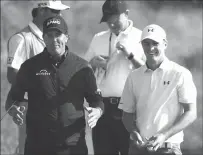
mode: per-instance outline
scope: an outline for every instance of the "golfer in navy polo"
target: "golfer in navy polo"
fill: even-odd
[[[87,154],[87,147],[85,141],[85,121],[83,104],[84,102],[84,98],[88,101],[90,105],[87,109],[89,113],[88,125],[92,128],[96,125],[97,121],[103,113],[103,104],[101,94],[97,91],[96,80],[93,71],[88,65],[88,62],[77,56],[69,51],[66,45],[68,41],[68,28],[66,23],[62,17],[58,16],[56,17],[52,17],[46,20],[43,25],[43,38],[46,45],[43,52],[24,62],[21,66],[16,78],[16,81],[11,90],[11,95],[12,101],[15,101],[15,107],[23,100],[25,92],[28,92],[28,108],[26,116],[27,132],[27,137],[25,147],[25,155],[38,155]],[[16,110],[18,108],[13,108],[11,114],[17,124],[23,123],[23,113]]]

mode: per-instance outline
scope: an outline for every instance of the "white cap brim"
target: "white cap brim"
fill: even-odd
[[[162,37],[158,37],[153,35],[149,35],[141,39],[142,42],[144,39],[150,39],[155,41],[159,43],[163,41],[165,39]]]
[[[70,9],[70,7],[66,5],[62,4],[58,5],[50,6],[46,6],[51,9],[58,10],[63,10]]]

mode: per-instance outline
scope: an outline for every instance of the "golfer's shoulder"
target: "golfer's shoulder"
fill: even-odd
[[[185,76],[183,77],[191,76],[192,76],[192,75],[191,71],[187,68],[175,62],[171,61],[170,61],[172,68],[171,66],[171,71],[174,72],[174,73],[179,75],[180,76]]]

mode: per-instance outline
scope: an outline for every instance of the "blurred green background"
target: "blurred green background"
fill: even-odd
[[[134,21],[134,26],[142,30],[146,25],[154,23],[163,27],[167,31],[169,44],[166,55],[172,60],[188,68],[192,72],[195,84],[197,88],[198,92],[197,104],[198,116],[197,120],[189,127],[185,131],[185,140],[181,146],[185,154],[195,155],[196,154],[202,154],[202,15],[202,2],[194,1],[186,2],[166,1],[128,1],[130,8],[129,17]],[[107,28],[106,24],[98,24],[102,15],[101,8],[104,1],[62,1],[72,8],[68,11],[63,12],[63,15],[68,24],[70,36],[71,38],[69,44],[71,51],[81,56],[86,52],[94,34]],[[7,42],[10,36],[27,25],[31,19],[31,9],[36,5],[36,1],[1,1],[1,117],[5,112],[5,101],[9,86],[6,77],[7,46]],[[7,115],[1,123],[1,155],[14,154],[16,148],[18,144],[18,130],[16,126],[12,121],[11,117]]]

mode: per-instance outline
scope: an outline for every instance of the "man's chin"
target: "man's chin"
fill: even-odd
[[[111,30],[111,32],[115,34],[117,37],[119,35],[120,31],[118,30]]]

